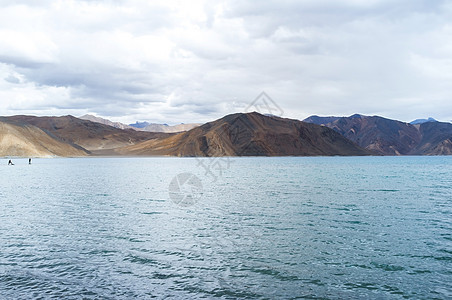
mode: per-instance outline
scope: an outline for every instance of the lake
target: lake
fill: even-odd
[[[388,298],[393,299],[452,299],[452,157],[297,157],[275,158],[76,158],[34,159],[31,166],[27,160],[13,159],[15,166],[7,166],[7,159],[0,166],[0,294],[2,299],[132,299],[195,299],[304,299],[315,298],[338,299]]]

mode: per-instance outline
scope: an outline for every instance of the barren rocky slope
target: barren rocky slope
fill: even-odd
[[[35,126],[41,129],[50,135],[58,138],[64,141],[78,145],[90,151],[100,151],[118,148],[152,139],[166,137],[170,134],[145,132],[130,130],[123,130],[106,125],[76,118],[72,116],[52,117],[18,116],[0,118],[6,120],[20,124],[27,124]]]

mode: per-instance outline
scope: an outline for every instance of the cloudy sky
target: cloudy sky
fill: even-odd
[[[355,113],[384,116],[407,121],[420,117],[432,116],[441,120],[452,120],[452,2],[432,0],[275,0],[188,1],[156,0],[68,1],[64,0],[0,1],[0,115],[26,114],[45,115],[81,115],[89,113],[127,123],[139,120],[170,123],[210,121],[229,113],[243,111],[263,90],[284,110],[284,116],[302,119],[312,114],[325,115],[349,115]]]

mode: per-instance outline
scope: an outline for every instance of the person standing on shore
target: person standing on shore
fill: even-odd
[[[33,159],[29,158],[29,165],[31,165],[32,160]]]

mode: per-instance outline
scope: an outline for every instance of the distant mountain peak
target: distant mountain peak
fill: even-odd
[[[429,122],[438,122],[437,120],[431,117],[430,117],[426,119],[417,119],[411,122],[410,123],[410,124],[415,125],[421,124]]]
[[[340,119],[340,117],[330,116],[322,117],[317,115],[313,115],[303,120],[303,122],[316,124],[319,125],[325,125],[329,123],[333,122],[339,119]]]
[[[354,114],[352,115],[348,118],[363,118],[364,116],[365,115],[358,114]]]
[[[110,126],[121,129],[133,129],[133,128],[129,126],[119,122],[114,122],[104,118],[95,116],[90,114],[86,114],[83,116],[79,117],[79,119],[87,120],[89,121],[98,123]]]
[[[137,122],[133,124],[128,125],[138,130],[142,131],[157,132],[174,133],[187,131],[196,127],[200,126],[202,124],[196,123],[192,123],[186,124],[182,123],[177,125],[172,126],[165,123],[164,124],[152,123],[146,121],[142,122]]]
[[[135,123],[131,124],[128,125],[135,128],[139,128],[141,129],[146,127],[152,124],[150,123],[145,121],[143,122],[136,121]]]

